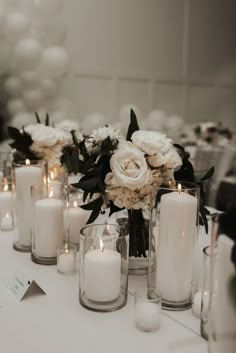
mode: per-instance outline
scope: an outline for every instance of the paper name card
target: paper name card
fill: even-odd
[[[31,280],[26,277],[25,275],[18,273],[12,276],[7,285],[8,288],[14,296],[14,297],[20,301],[24,298],[28,296],[30,296],[38,294],[46,294],[46,293],[39,285],[35,280]]]

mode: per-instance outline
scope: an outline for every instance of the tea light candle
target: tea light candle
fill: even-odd
[[[162,294],[163,300],[178,302],[184,301],[189,299],[191,290],[192,273],[193,267],[193,252],[195,239],[197,212],[197,198],[185,192],[181,191],[181,186],[179,183],[178,191],[169,193],[162,195],[160,202],[160,221],[159,238],[157,250],[157,266],[158,270],[156,276],[157,287],[159,287]]]
[[[89,217],[89,215],[88,211],[82,209],[82,208],[78,207],[76,200],[73,205],[73,207],[68,207],[68,208],[64,210],[64,214],[65,224],[67,224],[68,231],[69,235],[69,242],[75,244],[79,244],[79,240],[80,230],[86,223]]]
[[[86,297],[90,300],[95,301],[101,302],[105,302],[114,300],[118,297],[120,293],[120,289],[121,279],[120,280],[121,272],[121,256],[118,252],[109,249],[105,249],[101,247],[101,249],[94,249],[87,252],[85,256],[84,263],[84,285]]]
[[[21,245],[26,246],[30,246],[30,217],[31,199],[30,190],[31,186],[36,185],[41,185],[42,181],[42,171],[40,167],[32,166],[30,165],[30,161],[26,160],[26,166],[16,167],[15,170],[16,194],[16,207],[18,224],[19,234],[19,241]]]
[[[63,209],[64,205],[62,200],[51,198],[35,201],[35,220],[34,224],[35,240],[35,251],[38,256],[45,257],[56,257],[56,250],[57,246],[63,238],[64,229],[63,226]]]
[[[197,291],[194,295],[192,305],[192,310],[194,314],[195,314],[199,317],[200,317],[201,311],[201,298],[202,294],[201,291]]]
[[[153,303],[152,302],[139,300],[136,304],[135,309],[135,317],[136,327],[142,330],[146,331],[150,331],[159,329],[160,325],[160,320],[161,304]]]
[[[9,215],[11,214],[6,213],[6,215],[2,217],[1,222],[1,229],[2,231],[11,230],[13,229],[13,220],[11,216]]]
[[[59,254],[57,262],[57,268],[60,273],[71,273],[75,272],[75,257],[74,253],[75,251],[74,249],[70,250],[69,251],[66,247],[64,253]]]

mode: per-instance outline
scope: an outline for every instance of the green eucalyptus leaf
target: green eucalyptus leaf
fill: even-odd
[[[50,120],[49,114],[47,113],[46,112],[45,125],[45,126],[49,126]]]
[[[100,211],[102,204],[103,206],[103,199],[101,195],[100,197],[99,197],[95,199],[90,202],[80,206],[82,209],[86,210],[90,210],[99,209]]]
[[[41,124],[41,122],[38,112],[35,112],[36,120],[38,124]]]
[[[207,172],[201,179],[201,181],[207,180],[208,179],[212,177],[214,173],[215,169],[214,167],[211,167]]]

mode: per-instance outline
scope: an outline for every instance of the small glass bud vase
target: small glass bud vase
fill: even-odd
[[[191,287],[194,262],[194,253],[198,228],[198,210],[199,188],[194,184],[184,182],[174,185],[170,182],[164,187],[153,188],[152,196],[150,220],[149,233],[149,255],[148,278],[148,286],[154,288],[158,288],[162,294],[162,307],[169,310],[183,310],[191,307]]]
[[[82,228],[80,239],[80,281],[79,298],[81,305],[91,310],[101,312],[108,312],[117,310],[126,305],[127,301],[128,273],[128,235],[124,228],[117,225],[107,224],[94,224]]]
[[[44,161],[40,161],[38,160],[34,161],[24,160],[26,161],[13,162],[13,175],[16,191],[16,211],[18,230],[17,238],[13,244],[14,249],[18,251],[26,252],[30,252],[31,240],[31,186],[34,185],[42,186],[45,178],[46,172],[46,165]]]
[[[14,187],[12,187],[12,183],[5,180],[4,182],[0,184],[0,230],[3,231],[9,231],[14,229]]]
[[[31,255],[32,261],[39,264],[48,265],[57,264],[57,248],[61,248],[64,243],[66,237],[63,214],[66,203],[66,194],[64,189],[59,189],[57,185],[54,190],[52,186],[49,188],[45,187],[32,186],[31,191],[32,224],[32,232]]]

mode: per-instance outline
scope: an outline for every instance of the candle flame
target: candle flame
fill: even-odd
[[[178,185],[178,192],[180,193],[182,189],[180,182]]]
[[[68,248],[67,249],[66,247],[65,252],[67,255],[69,251],[68,252]]]
[[[8,185],[6,183],[3,188],[4,192],[8,191],[9,189]]]
[[[53,180],[54,180],[55,176],[53,171],[51,171],[50,174],[50,179]]]
[[[74,201],[73,205],[75,208],[79,206],[78,205],[77,201]]]
[[[30,160],[28,159],[26,159],[25,163],[26,165],[30,165]]]

